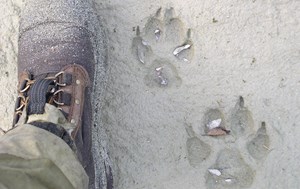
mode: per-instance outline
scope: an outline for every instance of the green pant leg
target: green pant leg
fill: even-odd
[[[7,189],[45,189],[86,189],[88,186],[88,178],[83,168],[74,153],[64,141],[51,133],[27,124],[21,125],[2,136],[0,136],[0,188]]]

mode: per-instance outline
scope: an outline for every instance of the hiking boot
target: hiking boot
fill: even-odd
[[[73,149],[76,148],[78,158],[87,172],[90,180],[89,188],[94,188],[95,171],[92,150],[91,128],[93,123],[93,115],[91,101],[91,97],[93,89],[95,66],[93,45],[91,40],[92,34],[86,26],[91,12],[90,4],[83,0],[75,1],[45,0],[30,0],[26,2],[26,7],[21,17],[20,26],[19,42],[18,65],[18,74],[19,84],[18,88],[19,96],[16,105],[16,109],[14,121],[14,126],[25,113],[26,120],[31,115],[39,115],[44,114],[47,104],[54,106],[64,115],[70,126],[69,128],[64,128],[68,133],[64,139]],[[34,121],[32,124],[41,128],[50,126],[54,124],[45,125]],[[109,176],[107,183],[112,183],[112,175]],[[56,124],[57,128],[55,132],[60,132],[61,128]],[[73,140],[76,146],[71,145]],[[106,188],[112,188],[112,185]],[[53,132],[48,128],[49,132]]]

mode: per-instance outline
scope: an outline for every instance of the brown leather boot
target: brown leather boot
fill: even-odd
[[[91,96],[93,89],[95,64],[94,59],[93,47],[91,39],[92,34],[86,26],[91,12],[90,4],[82,0],[67,1],[57,0],[28,0],[24,11],[21,18],[19,41],[18,67],[19,87],[19,96],[16,106],[15,123],[17,122],[24,111],[29,115],[34,114],[42,114],[46,103],[54,105],[61,110],[69,122],[76,126],[76,129],[70,132],[71,139],[75,141],[78,157],[86,171],[90,180],[90,188],[94,188],[94,163],[91,148],[91,131],[93,116],[91,101]],[[108,188],[112,188],[112,178],[110,174],[107,183],[111,184]]]

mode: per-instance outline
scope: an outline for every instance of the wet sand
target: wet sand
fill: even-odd
[[[98,128],[94,130],[95,154],[106,157],[106,151],[99,146],[107,147],[111,160],[115,181],[115,188],[122,189],[129,188],[133,189],[206,188],[210,189],[231,188],[293,188],[300,188],[299,134],[300,74],[300,50],[299,1],[281,1],[267,2],[258,0],[243,2],[196,1],[188,0],[184,2],[178,0],[148,1],[97,0],[94,5],[106,35],[105,45],[99,46],[99,60],[106,61],[103,68],[101,62],[97,68],[95,99],[96,108],[95,117]],[[1,128],[8,129],[12,121],[13,106],[16,96],[16,64],[18,32],[20,14],[25,2],[0,0],[0,83],[2,87],[0,102]],[[220,126],[232,132],[221,136],[208,136],[209,128],[206,126],[221,118]]]

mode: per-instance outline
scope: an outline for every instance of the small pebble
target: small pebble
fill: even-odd
[[[214,175],[219,176],[221,175],[221,171],[217,169],[208,169],[209,172]]]

